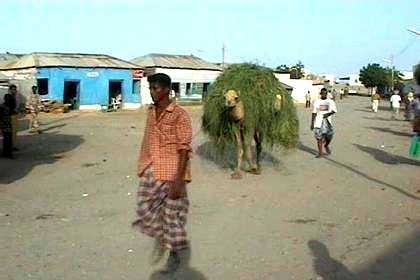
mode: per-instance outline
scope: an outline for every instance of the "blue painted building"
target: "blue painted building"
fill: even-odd
[[[22,80],[20,91],[30,93],[30,86],[35,84],[38,85],[39,92],[44,99],[58,100],[66,104],[72,104],[74,109],[82,109],[99,110],[102,106],[106,106],[111,103],[112,99],[121,94],[123,106],[123,108],[132,109],[140,107],[141,101],[141,85],[142,71],[138,65],[107,55],[87,54],[53,53],[32,53],[0,66],[0,71],[11,76],[17,81]]]

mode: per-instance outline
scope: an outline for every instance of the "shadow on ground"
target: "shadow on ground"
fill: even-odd
[[[356,271],[352,272],[342,263],[338,260],[332,257],[326,245],[316,240],[312,240],[307,243],[313,257],[313,267],[315,272],[325,280],[346,280],[351,279],[358,280],[362,279],[381,280],[389,279],[390,280],[399,279],[416,280],[420,280],[420,232],[417,231],[409,237],[391,247],[391,248],[381,255],[372,260],[365,263]],[[364,254],[360,252],[362,256]]]
[[[180,254],[181,261],[181,265],[178,271],[174,273],[166,274],[165,274],[160,271],[156,271],[150,276],[149,280],[173,280],[177,279],[181,280],[206,280],[206,277],[199,271],[195,269],[190,266],[191,256],[191,250],[183,250]]]
[[[413,135],[413,133],[409,133],[397,131],[388,128],[376,127],[367,127],[367,128],[378,131],[386,133],[389,133],[398,136],[408,137],[412,137]]]
[[[328,161],[337,166],[343,168],[356,174],[364,178],[373,182],[384,186],[395,190],[396,191],[408,197],[416,200],[420,200],[420,197],[414,196],[416,195],[411,194],[404,190],[398,187],[385,182],[373,177],[370,175],[358,170],[355,168],[351,166],[337,161],[331,158],[327,157],[323,158],[323,159]],[[299,143],[298,148],[299,149],[313,155],[317,155],[318,153],[317,151],[301,143]]]
[[[0,158],[0,184],[9,184],[26,176],[35,166],[45,164],[52,164],[64,157],[63,153],[70,151],[76,148],[84,142],[83,137],[79,135],[71,135],[61,134],[58,132],[44,133],[54,128],[51,128],[45,128],[43,134],[23,135],[18,137],[18,144],[20,151],[16,152],[14,160]]]
[[[391,154],[385,151],[378,149],[370,147],[357,144],[352,144],[356,147],[362,151],[367,153],[374,157],[376,160],[386,164],[395,165],[404,164],[416,166],[420,166],[420,161],[414,160],[400,156]]]
[[[210,141],[207,141],[200,145],[199,145],[195,151],[197,155],[206,160],[214,163],[221,168],[228,168],[232,170],[235,168],[237,155],[236,154],[236,147],[232,145],[232,146],[228,147],[223,154],[219,153],[216,149],[215,144]],[[282,166],[282,162],[276,157],[272,153],[263,151],[262,156],[262,166],[267,164],[272,166],[276,168],[280,168]],[[244,163],[246,162],[244,159]]]

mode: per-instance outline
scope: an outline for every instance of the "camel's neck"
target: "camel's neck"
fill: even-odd
[[[245,116],[244,107],[244,106],[242,102],[243,101],[239,101],[236,105],[236,106],[232,108],[231,115],[234,121],[238,122],[239,121],[243,121]]]

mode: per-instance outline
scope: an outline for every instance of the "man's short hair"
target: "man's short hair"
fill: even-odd
[[[147,79],[149,83],[156,83],[164,87],[172,88],[171,87],[171,79],[167,74],[161,73],[157,73],[148,77]]]
[[[322,88],[321,90],[321,94],[322,92],[326,92],[327,94],[327,89],[326,88]]]
[[[17,86],[13,84],[10,84],[9,87],[9,89],[17,89]]]

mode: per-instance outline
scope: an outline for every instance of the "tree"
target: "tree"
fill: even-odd
[[[383,66],[382,68],[379,64],[373,63],[375,64],[369,64],[361,69],[359,78],[361,82],[364,86],[368,88],[379,87],[388,87],[390,83],[390,77],[388,71]]]
[[[293,79],[299,79],[303,78],[304,74],[304,66],[302,62],[300,61],[299,60],[297,64],[292,66],[288,66],[284,64],[283,64],[279,66],[274,70],[280,73],[290,73],[290,78]]]
[[[304,66],[302,62],[300,61],[298,61],[298,63],[290,68],[291,72],[290,72],[291,74],[290,75],[291,79],[300,79],[304,77],[304,74],[303,69],[304,71]]]
[[[420,85],[420,63],[415,67],[414,76],[414,77],[418,85]]]
[[[277,69],[274,69],[278,72],[283,73],[290,73],[290,67],[284,64],[281,65],[275,68]]]
[[[401,91],[404,86],[403,79],[403,75],[399,70],[395,70],[395,68],[392,74],[392,68],[386,68],[387,78],[387,87],[392,89],[392,86],[400,91]],[[394,80],[392,82],[392,76]]]

